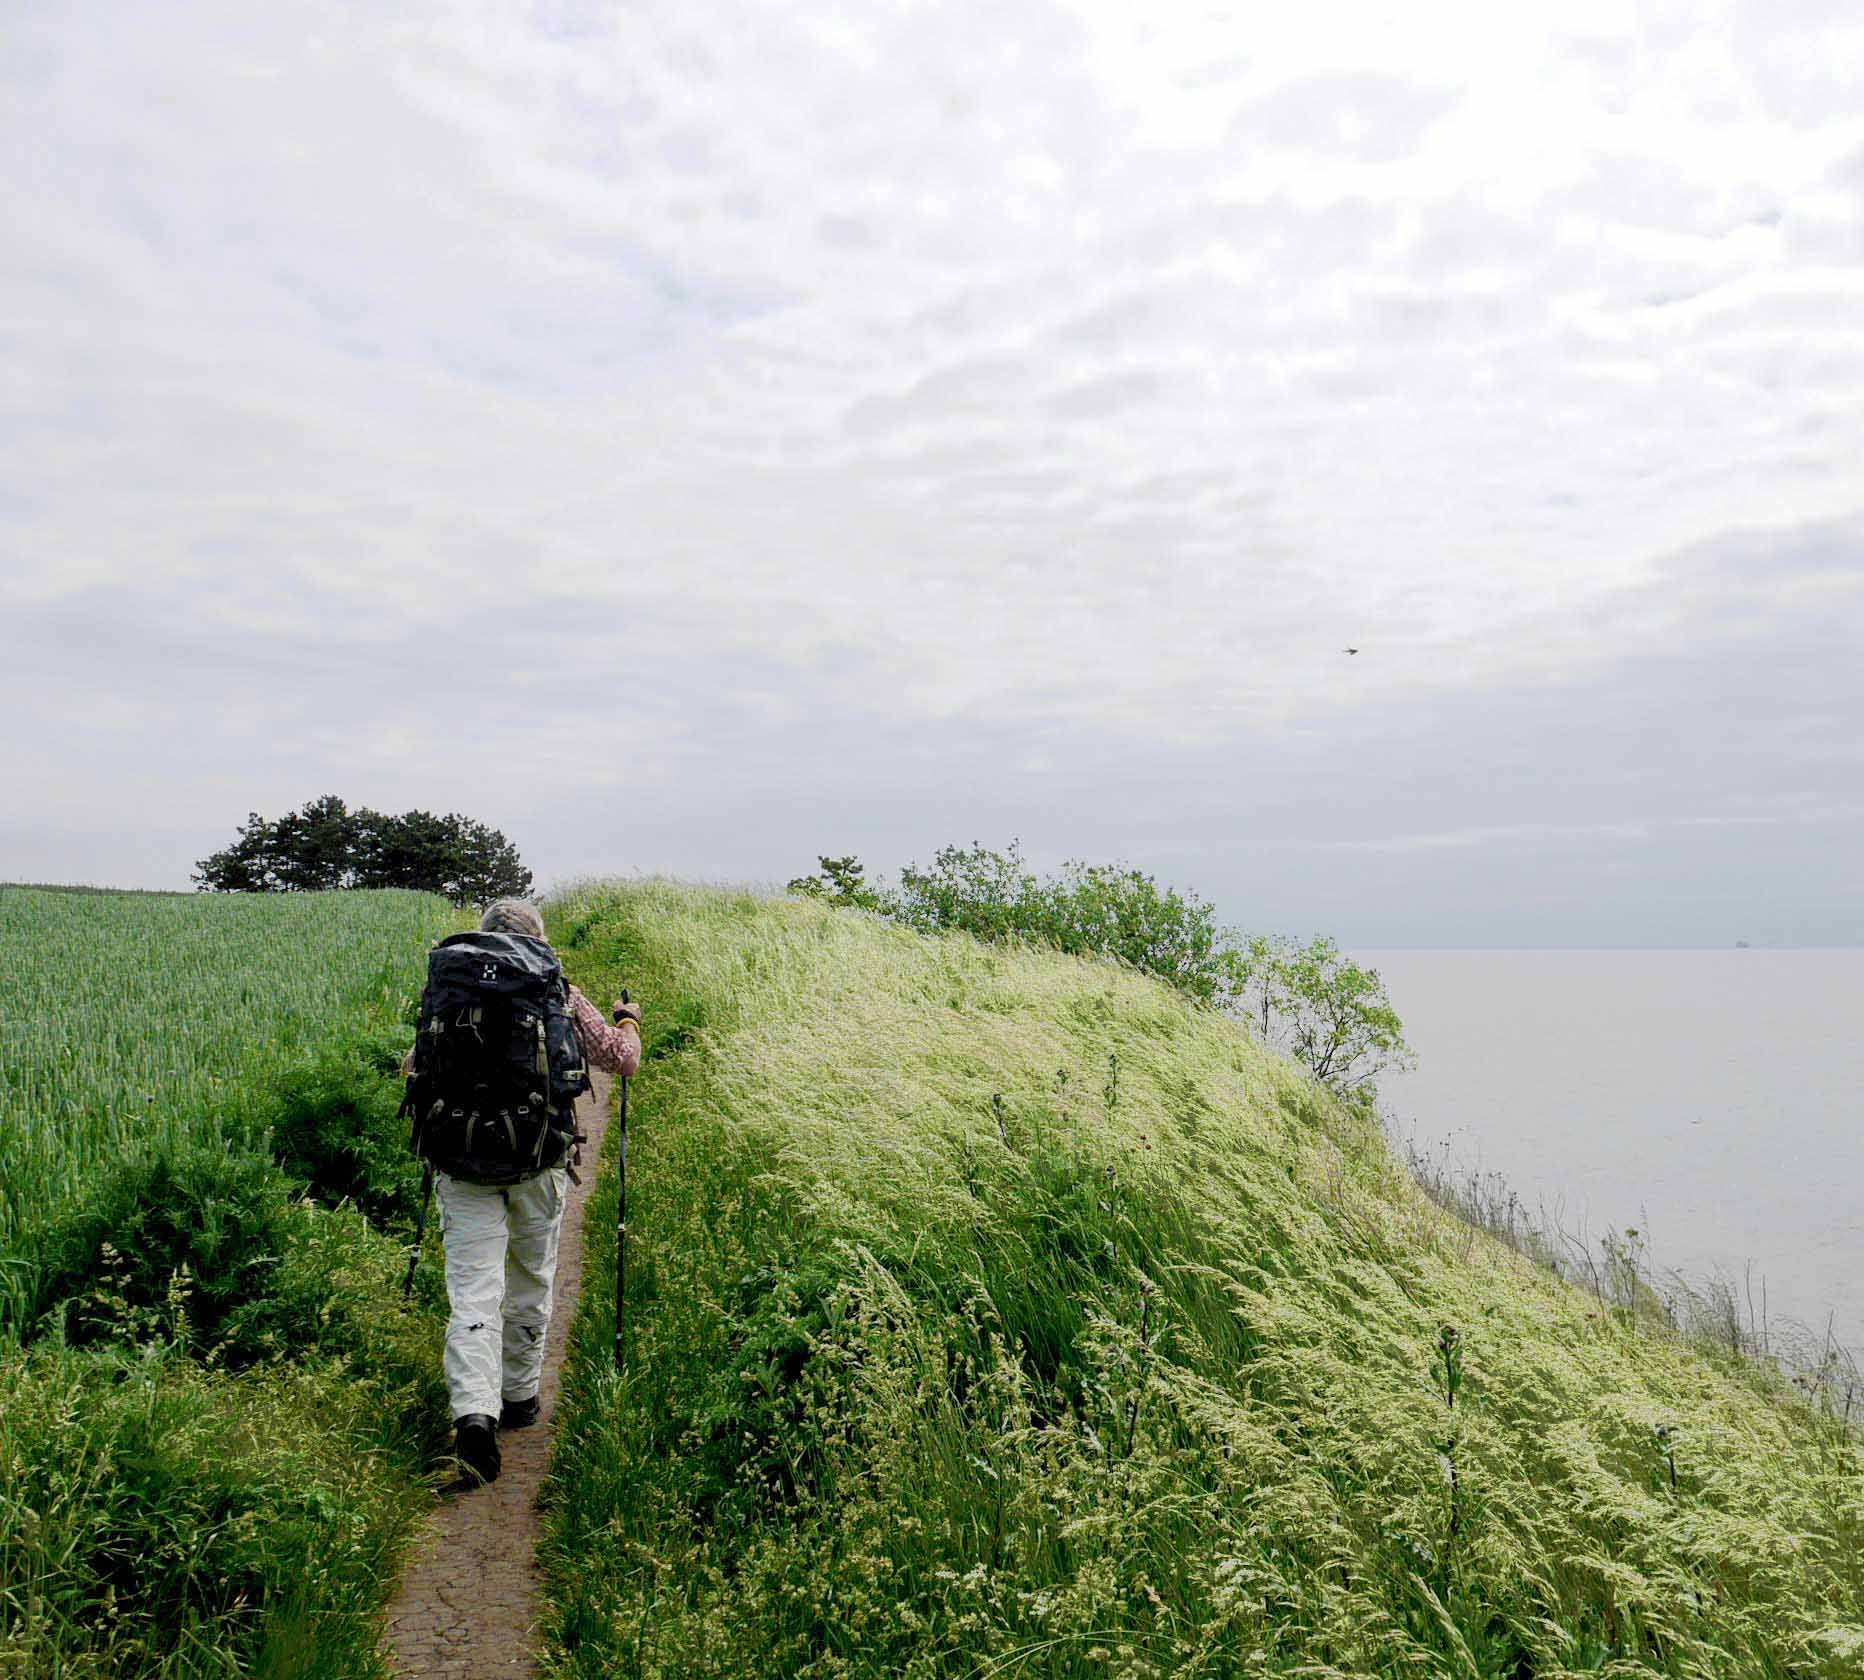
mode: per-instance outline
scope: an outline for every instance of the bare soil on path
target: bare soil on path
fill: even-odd
[[[582,1218],[609,1116],[611,1079],[593,1073],[594,1087],[579,1105],[579,1123],[590,1140],[583,1150],[582,1185],[569,1184],[540,1393],[542,1408],[539,1424],[523,1431],[501,1432],[502,1474],[492,1485],[464,1492],[446,1492],[414,1545],[386,1617],[384,1647],[391,1672],[402,1680],[476,1680],[537,1675],[535,1627],[542,1598],[534,1553],[541,1525],[536,1501],[549,1463],[561,1367],[582,1273]]]

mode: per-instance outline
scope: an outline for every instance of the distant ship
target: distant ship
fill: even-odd
[[[1735,941],[1735,948],[1740,949],[1751,949],[1749,941],[1743,939]]]

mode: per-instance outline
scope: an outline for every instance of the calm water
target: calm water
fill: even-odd
[[[1864,949],[1685,951],[1383,951],[1358,954],[1380,971],[1419,1058],[1416,1072],[1381,1084],[1386,1104],[1427,1148],[1449,1141],[1452,1160],[1500,1172],[1529,1205],[1560,1203],[1568,1228],[1638,1228],[1649,1234],[1653,1262],[1699,1275],[1719,1266],[1739,1281],[1749,1260],[1766,1280],[1769,1310],[1823,1327],[1830,1312],[1838,1339],[1864,1358]]]

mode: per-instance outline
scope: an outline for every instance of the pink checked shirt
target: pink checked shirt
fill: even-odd
[[[571,986],[569,990],[569,1005],[577,1034],[585,1059],[592,1067],[632,1079],[638,1071],[640,1048],[638,1032],[612,1026],[602,1013],[578,988]]]

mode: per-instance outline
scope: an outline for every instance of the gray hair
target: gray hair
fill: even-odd
[[[531,937],[541,940],[546,938],[544,926],[540,913],[534,904],[521,898],[504,898],[493,903],[483,913],[480,925],[481,931]]]

